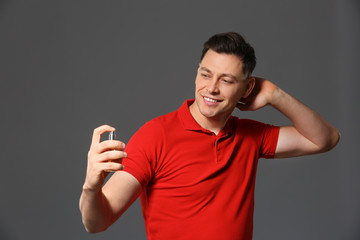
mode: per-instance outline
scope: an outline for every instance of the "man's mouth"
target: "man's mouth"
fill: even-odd
[[[222,100],[218,100],[207,97],[203,96],[205,97],[203,97],[205,101],[212,103],[222,102],[220,101]]]
[[[206,100],[206,101],[216,103],[217,101],[213,99],[206,97],[203,98]]]

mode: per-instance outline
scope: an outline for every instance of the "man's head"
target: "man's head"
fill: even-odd
[[[240,100],[248,97],[254,87],[255,79],[251,74],[256,64],[256,60],[253,48],[237,33],[216,34],[205,43],[195,82],[195,102],[190,109],[193,115],[198,122],[205,122],[209,120],[215,120],[219,122],[223,122],[227,120]]]
[[[249,77],[252,73],[256,65],[256,58],[254,50],[252,46],[244,40],[244,39],[240,34],[232,32],[223,33],[217,34],[211,37],[204,43],[201,58],[201,62],[205,55],[208,51],[210,49],[218,53],[223,53],[233,55],[235,55],[241,59],[243,64],[243,68],[242,70],[244,75]]]

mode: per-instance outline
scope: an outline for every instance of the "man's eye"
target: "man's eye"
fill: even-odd
[[[229,84],[234,82],[231,80],[225,79],[221,80],[226,83],[230,83]]]
[[[205,78],[209,78],[209,75],[205,74],[200,74]]]

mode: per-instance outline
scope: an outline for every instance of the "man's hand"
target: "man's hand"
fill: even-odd
[[[86,177],[85,182],[83,188],[89,190],[96,191],[102,187],[105,178],[110,171],[118,171],[123,169],[122,161],[127,155],[124,151],[125,145],[122,141],[111,140],[100,142],[102,134],[106,132],[115,131],[113,127],[107,125],[103,125],[95,129],[93,133],[92,141],[88,155],[88,161]]]
[[[243,103],[237,103],[237,108],[241,110],[242,111],[254,111],[259,109],[269,104],[271,104],[273,97],[273,96],[279,88],[271,82],[265,79],[257,77],[251,77],[250,81],[254,81],[254,87],[252,91],[248,97],[247,98],[243,98],[239,101]]]

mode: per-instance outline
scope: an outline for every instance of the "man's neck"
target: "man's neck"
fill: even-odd
[[[203,128],[210,131],[215,133],[217,135],[223,129],[226,124],[227,121],[230,116],[221,116],[219,117],[209,118],[200,113],[195,100],[189,107],[190,112],[193,117],[198,124]]]

